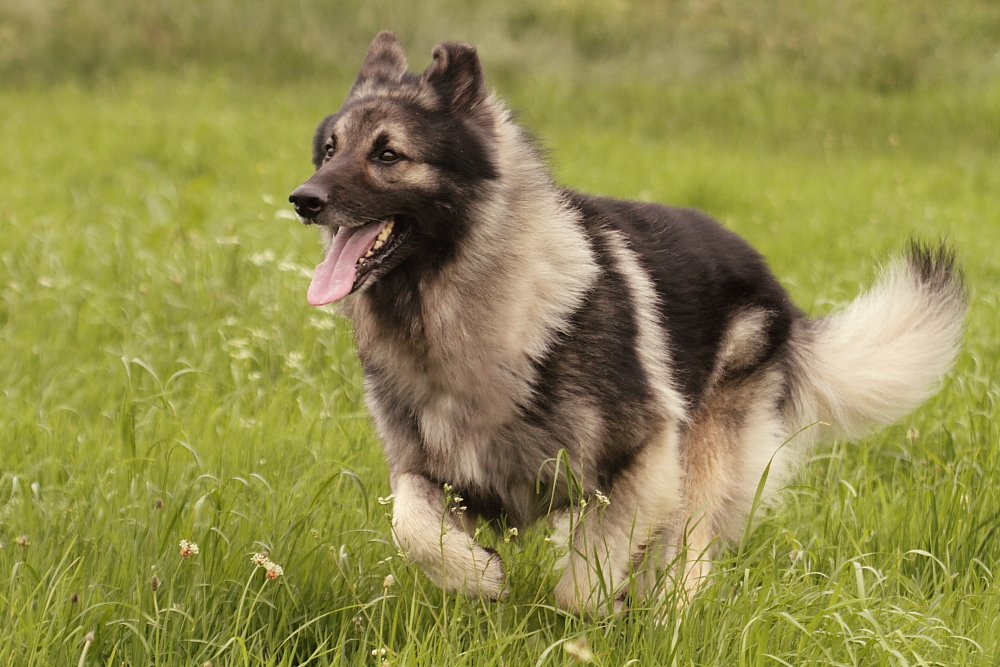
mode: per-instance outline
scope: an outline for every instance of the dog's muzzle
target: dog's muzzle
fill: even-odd
[[[326,192],[318,187],[308,183],[304,183],[294,190],[289,196],[289,200],[293,205],[295,211],[304,221],[309,222],[316,218],[328,204],[328,197]]]

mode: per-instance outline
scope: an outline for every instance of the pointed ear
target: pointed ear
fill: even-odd
[[[374,39],[370,46],[357,78],[353,85],[349,94],[353,93],[369,80],[393,81],[398,80],[407,70],[407,61],[401,44],[396,36],[392,32],[382,31]]]
[[[445,42],[436,46],[432,51],[433,61],[424,73],[423,78],[433,87],[451,111],[469,111],[486,100],[487,91],[481,65],[475,48],[469,44]]]

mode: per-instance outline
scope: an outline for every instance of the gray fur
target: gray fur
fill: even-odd
[[[954,358],[965,308],[960,278],[949,255],[917,248],[868,294],[835,316],[806,321],[754,250],[713,220],[695,211],[590,197],[555,186],[536,148],[499,100],[488,94],[474,47],[447,43],[434,48],[434,61],[421,76],[408,72],[401,45],[389,32],[378,35],[341,111],[320,123],[314,144],[315,174],[291,195],[305,221],[321,225],[328,248],[338,227],[357,228],[397,220],[392,245],[358,273],[342,310],[351,320],[365,373],[368,405],[383,443],[395,499],[393,526],[398,542],[440,587],[498,598],[506,591],[500,558],[474,541],[476,517],[520,527],[549,515],[569,547],[555,599],[563,608],[594,613],[619,607],[630,574],[654,581],[646,567],[673,561],[675,580],[687,591],[704,578],[717,539],[738,537],[762,473],[770,464],[769,489],[784,484],[813,435],[782,445],[810,422],[825,419],[853,434],[860,423],[892,421],[923,400]],[[445,485],[463,499],[446,507]]]

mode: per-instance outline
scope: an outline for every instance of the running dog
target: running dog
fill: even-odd
[[[872,288],[836,314],[806,319],[756,251],[738,236],[698,210],[590,196],[556,186],[536,145],[502,102],[488,91],[476,50],[468,44],[441,43],[424,73],[410,72],[398,38],[385,31],[375,38],[341,109],[320,122],[313,141],[314,174],[289,196],[302,221],[319,226],[327,250],[307,291],[310,305],[339,302],[353,324],[371,414],[383,443],[394,499],[392,526],[399,546],[442,588],[499,599],[506,591],[499,555],[475,542],[477,521],[519,528],[547,516],[562,527],[566,542],[565,570],[554,592],[557,604],[574,612],[599,613],[622,606],[632,580],[651,588],[657,564],[666,563],[682,592],[705,578],[716,543],[739,537],[766,471],[765,494],[781,486],[819,434],[857,437],[868,425],[894,422],[928,397],[957,354],[966,304],[960,273],[948,248],[914,243]]]

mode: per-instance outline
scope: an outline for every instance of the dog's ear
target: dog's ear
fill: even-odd
[[[358,91],[367,81],[398,81],[407,71],[407,62],[403,48],[397,37],[391,31],[381,31],[374,39],[370,46],[357,78],[354,83],[349,94]]]
[[[484,76],[476,50],[471,44],[445,42],[436,46],[432,51],[433,60],[422,76],[437,92],[451,111],[469,111],[486,100],[487,92]]]

